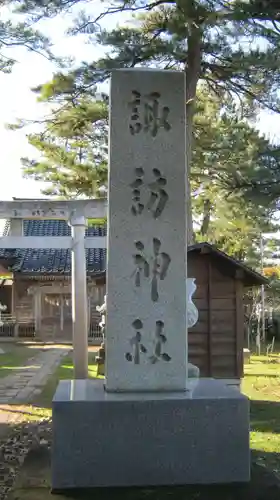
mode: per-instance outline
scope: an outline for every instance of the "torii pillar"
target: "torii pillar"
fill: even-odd
[[[87,223],[85,216],[76,216],[74,215],[70,217],[69,223],[71,227],[73,241],[71,250],[72,252],[72,270],[71,274],[72,290],[72,318],[73,340],[74,379],[84,379],[88,378],[88,319],[87,296],[87,283],[86,264],[85,241],[85,231]]]

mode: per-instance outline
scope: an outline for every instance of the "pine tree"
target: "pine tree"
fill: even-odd
[[[38,161],[23,158],[24,174],[27,177],[47,182],[50,186],[44,190],[43,194],[67,198],[84,196],[89,197],[98,196],[103,193],[99,189],[107,185],[107,147],[108,125],[108,112],[106,100],[95,100],[84,97],[74,100],[54,115],[53,119],[48,122],[43,132],[28,136],[29,143],[41,153],[42,159]]]
[[[266,185],[280,178],[280,167],[275,171],[266,160],[267,156],[274,153],[274,147],[265,139],[245,120],[237,119],[236,114],[225,110],[217,97],[206,92],[205,88],[198,92],[196,111],[194,118],[194,129],[193,160],[191,177],[193,217],[196,230],[195,238],[199,241],[208,241],[215,244],[221,249],[240,260],[246,260],[248,264],[258,268],[260,234],[275,231],[277,227],[273,220],[277,207],[275,195],[269,196],[260,188],[256,191],[255,187],[261,178]],[[254,197],[251,189],[255,189]]]
[[[19,46],[24,47],[29,51],[37,52],[47,58],[54,59],[50,51],[50,40],[36,29],[32,16],[28,16],[30,13],[30,9],[26,3],[21,0],[17,1],[12,0],[2,0],[0,3],[0,72],[10,72],[16,60],[13,58],[11,49]],[[37,0],[32,4],[32,12],[37,7],[43,4]],[[13,19],[13,14],[17,14],[17,18],[21,14],[22,20],[16,23]],[[24,5],[24,13],[22,13],[23,3]]]
[[[278,59],[280,44],[280,32],[279,28],[280,10],[279,2],[269,2],[265,0],[234,0],[230,2],[219,0],[145,0],[111,0],[103,13],[94,19],[82,12],[72,29],[72,33],[86,33],[96,43],[111,49],[109,55],[91,64],[84,64],[69,75],[76,92],[84,93],[86,89],[107,78],[113,68],[141,66],[151,66],[176,69],[185,71],[187,100],[186,106],[187,124],[187,160],[189,167],[192,163],[193,137],[193,121],[196,108],[196,97],[199,82],[204,81],[208,89],[224,99],[224,103],[235,100],[245,106],[246,112],[252,105],[256,109],[263,107],[279,112],[279,100],[277,94],[280,78]],[[133,16],[133,24],[119,27],[110,31],[100,28],[99,21],[117,12],[130,12]],[[38,12],[45,15],[52,15],[55,10],[59,12],[64,10],[64,3],[59,0],[52,0]],[[53,90],[56,95],[67,92],[64,86],[60,87],[58,74]],[[188,203],[189,228],[192,228],[191,217],[191,203]],[[26,5],[32,6],[32,0],[26,0]],[[192,240],[191,233],[188,241]]]
[[[276,209],[275,201],[260,193],[251,199],[243,188],[236,188],[236,176],[248,185],[253,184],[260,177],[268,182],[274,179],[275,173],[263,159],[263,152],[273,152],[273,147],[244,120],[237,120],[235,114],[225,110],[215,94],[210,95],[202,87],[198,93],[194,123],[195,127],[193,157],[193,167],[191,173],[191,191],[195,236],[198,241],[210,241],[237,258],[244,259],[255,266],[258,259],[257,250],[260,232],[271,231],[271,219]],[[72,97],[45,127],[43,132],[29,136],[29,141],[42,155],[42,159],[38,161],[23,158],[24,174],[28,177],[49,183],[50,187],[44,193],[62,197],[93,196],[100,195],[99,188],[107,185],[108,96],[92,96],[77,98],[72,93]],[[44,85],[40,98],[45,99],[49,92],[49,87]]]

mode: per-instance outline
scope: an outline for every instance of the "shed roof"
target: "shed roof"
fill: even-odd
[[[268,279],[256,271],[252,270],[252,269],[242,262],[237,260],[220,250],[216,247],[206,242],[201,243],[192,245],[188,247],[188,253],[206,253],[210,254],[214,261],[216,261],[217,266],[221,266],[221,263],[223,263],[223,272],[228,275],[235,278],[239,276],[243,282],[245,286],[257,286],[268,283]]]

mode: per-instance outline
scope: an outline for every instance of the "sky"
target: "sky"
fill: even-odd
[[[42,196],[40,192],[43,186],[39,182],[23,179],[22,174],[20,157],[36,158],[37,151],[29,145],[26,136],[28,129],[24,129],[16,132],[7,130],[6,123],[15,123],[17,118],[33,119],[37,120],[43,117],[48,111],[48,106],[36,101],[36,97],[31,90],[32,87],[50,80],[55,69],[54,65],[40,55],[28,52],[20,47],[11,52],[12,56],[16,58],[17,62],[11,74],[0,74],[0,107],[1,183],[0,199],[9,201],[13,197],[38,197]],[[101,50],[85,43],[85,37],[81,36],[73,38],[66,37],[64,33],[71,20],[69,16],[63,16],[57,19],[42,23],[38,26],[52,38],[56,55],[74,57],[77,63],[83,60],[88,62],[102,56]],[[280,140],[280,116],[270,113],[262,113],[257,125],[260,131],[275,140]],[[109,28],[113,27],[116,23],[125,21],[125,16],[110,16],[103,25]],[[104,8],[104,2],[102,6],[97,0],[94,4],[95,13]]]
[[[9,55],[18,61],[10,74],[0,73],[0,134],[1,156],[0,169],[1,175],[0,200],[10,200],[14,197],[28,197],[33,198],[42,196],[40,192],[43,187],[41,183],[23,178],[20,157],[36,158],[37,153],[36,149],[29,145],[26,134],[37,130],[33,127],[29,129],[25,128],[16,132],[7,129],[7,124],[14,123],[20,118],[31,120],[39,120],[48,114],[50,106],[37,102],[37,98],[31,89],[42,83],[49,81],[56,69],[55,65],[37,53],[28,52],[22,48],[9,50]],[[53,40],[53,53],[59,56],[71,56],[78,65],[82,61],[91,61],[102,56],[104,52],[97,47],[86,43],[86,37],[82,35],[72,37],[66,36],[65,32],[76,13],[74,9],[72,15],[65,15],[47,22],[38,23],[37,27]],[[128,16],[109,16],[104,26],[112,28],[120,21],[125,22]],[[94,7],[94,16],[98,16],[98,11],[103,11],[105,5],[96,0]]]

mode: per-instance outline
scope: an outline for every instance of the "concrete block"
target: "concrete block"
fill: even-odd
[[[186,392],[154,393],[106,393],[101,380],[60,381],[53,403],[52,485],[54,490],[74,488],[200,484],[247,482],[250,478],[249,421],[249,400],[236,389],[227,386],[220,381],[211,379],[202,379],[190,382],[190,390]]]

